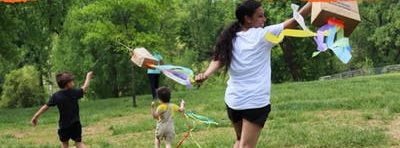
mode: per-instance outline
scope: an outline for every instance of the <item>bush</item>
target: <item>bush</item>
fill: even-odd
[[[5,80],[3,86],[3,93],[0,99],[0,107],[16,108],[17,107],[30,107],[36,105],[45,103],[45,95],[43,87],[40,86],[39,76],[37,70],[32,66],[24,66],[23,68],[11,71],[10,73],[6,75]]]
[[[0,75],[0,95],[2,92],[2,87],[1,87],[3,83],[3,79]],[[1,98],[0,97],[0,99],[1,99]]]

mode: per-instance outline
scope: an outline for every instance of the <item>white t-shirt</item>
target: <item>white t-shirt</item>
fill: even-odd
[[[225,94],[225,103],[231,108],[237,110],[260,108],[270,104],[271,69],[270,59],[271,57],[271,48],[276,44],[266,41],[265,36],[267,32],[271,32],[272,34],[277,35],[283,30],[283,23],[269,26],[262,28],[251,28],[246,31],[237,32],[237,36],[233,41],[233,55],[230,66],[228,70],[229,77],[228,84]]]

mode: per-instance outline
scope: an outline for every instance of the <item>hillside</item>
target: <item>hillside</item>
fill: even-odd
[[[258,147],[400,147],[400,114],[399,85],[400,74],[388,74],[376,76],[360,77],[342,80],[320,81],[289,83],[272,85],[272,111],[259,140]],[[149,95],[138,97],[138,108],[132,108],[130,98],[113,98],[102,100],[81,100],[80,105],[81,118],[84,128],[83,139],[86,144],[92,147],[153,147],[153,140],[155,121],[150,115],[150,105],[151,99]],[[196,147],[195,140],[203,147],[230,147],[234,140],[234,132],[227,117],[223,100],[224,88],[208,89],[203,87],[198,90],[190,90],[183,92],[173,93],[173,102],[177,103],[183,98],[186,102],[186,108],[215,119],[221,124],[209,127],[198,124],[192,135],[193,139],[186,140],[183,147]],[[0,142],[3,147],[20,147],[24,146],[41,147],[59,147],[58,137],[56,132],[57,128],[58,113],[56,108],[52,108],[40,118],[38,127],[34,128],[30,126],[30,118],[39,107],[21,109],[0,109]],[[187,120],[180,115],[176,115],[176,144],[187,130],[185,124]]]

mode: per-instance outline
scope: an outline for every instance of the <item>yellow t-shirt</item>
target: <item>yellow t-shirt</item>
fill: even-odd
[[[159,105],[156,110],[156,113],[160,115],[159,118],[159,120],[163,120],[164,119],[169,118],[167,114],[167,116],[163,115],[163,113],[167,112],[168,106],[169,104],[171,112],[170,116],[173,117],[174,113],[175,112],[179,111],[179,106],[175,104],[171,103],[163,103]]]

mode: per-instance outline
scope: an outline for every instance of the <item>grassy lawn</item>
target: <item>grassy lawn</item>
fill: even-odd
[[[320,81],[289,83],[272,85],[272,111],[259,140],[258,148],[269,147],[400,147],[400,102],[399,98],[400,74],[388,74],[376,76],[360,77],[342,80]],[[151,98],[148,94],[144,96],[138,96],[138,108],[131,108],[131,98],[112,98],[104,100],[84,100],[80,102],[81,121],[83,125],[83,140],[88,146],[95,147],[153,147],[155,121],[150,114]],[[174,92],[172,102],[178,103],[183,98],[186,102],[186,109],[215,119],[221,124],[210,127],[198,124],[192,135],[192,139],[185,140],[183,147],[197,147],[195,141],[203,147],[231,147],[234,141],[234,132],[227,117],[223,98],[225,87],[207,88],[203,87],[198,90],[190,90],[179,92]],[[20,109],[0,109],[0,147],[60,147],[57,134],[58,112],[56,108],[52,108],[39,119],[39,124],[35,129],[29,125],[31,117],[39,107]],[[175,140],[176,144],[188,129],[185,125],[188,120],[179,115],[175,115],[175,122],[177,135]]]

